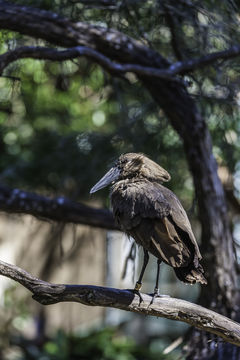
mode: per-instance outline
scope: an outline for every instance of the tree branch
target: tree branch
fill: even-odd
[[[14,50],[7,52],[0,56],[0,75],[6,67],[12,62],[16,61],[23,58],[30,58],[47,60],[60,61],[69,60],[77,57],[84,56],[96,62],[109,72],[116,75],[120,75],[129,72],[133,72],[140,75],[153,76],[161,78],[170,78],[168,71],[160,70],[156,68],[138,65],[139,64],[122,64],[111,61],[111,59],[99,52],[95,50],[88,47],[82,46],[78,46],[66,49],[67,50],[58,50],[53,48],[41,47],[35,47],[33,46],[29,47],[20,47]]]
[[[166,5],[168,4],[163,3],[162,5],[165,12],[165,18],[171,33],[171,42],[172,48],[174,52],[175,56],[178,61],[182,61],[183,60],[183,56],[182,51],[179,45],[180,45],[179,38],[179,28],[176,27],[176,18],[175,14],[172,14],[171,9]]]
[[[49,220],[60,221],[66,223],[82,224],[97,227],[116,230],[119,228],[115,225],[112,214],[109,210],[93,208],[80,203],[75,202],[63,197],[51,198],[17,189],[13,189],[0,185],[0,211],[3,211],[11,213],[22,213],[31,215],[44,220]]]
[[[77,57],[84,56],[96,62],[113,75],[121,75],[131,71],[137,75],[153,77],[164,79],[175,80],[174,76],[179,75],[183,75],[194,70],[208,65],[219,60],[226,60],[240,55],[240,46],[234,46],[225,51],[217,52],[198,58],[174,63],[164,70],[152,67],[144,66],[136,64],[122,64],[111,61],[111,59],[99,52],[88,47],[80,46],[69,48],[65,50],[58,50],[53,48],[41,47],[27,47],[23,46],[0,55],[0,74],[2,74],[3,70],[11,63],[20,59],[26,58],[30,58],[46,60],[59,61],[69,60]]]
[[[63,302],[78,302],[90,306],[100,306],[116,308],[141,314],[167,318],[184,322],[201,329],[217,335],[226,341],[236,345],[240,347],[240,325],[226,317],[198,305],[179,299],[168,297],[160,297],[155,299],[154,303],[150,305],[152,297],[146,294],[142,294],[143,302],[139,304],[139,296],[130,291],[89,285],[76,285],[52,284],[39,279],[16,266],[0,261],[0,274],[18,282],[30,291],[33,295],[33,299],[44,305],[48,305]]]
[[[182,75],[197,69],[200,68],[204,67],[213,63],[214,63],[219,60],[227,60],[236,57],[240,55],[240,45],[234,45],[226,50],[217,52],[214,52],[198,58],[180,62],[177,62],[171,65],[168,71],[172,76],[177,74]]]
[[[217,52],[195,59],[174,63],[172,65],[159,54],[138,42],[115,30],[83,23],[74,23],[53,13],[37,9],[10,4],[0,0],[0,28],[18,31],[23,34],[30,34],[34,37],[38,37],[64,47],[76,47],[71,49],[59,52],[53,49],[25,47],[16,50],[2,55],[2,62],[8,62],[11,57],[13,62],[19,57],[48,58],[52,60],[64,60],[81,55],[87,56],[93,59],[110,70],[123,73],[129,71],[131,71],[141,75],[154,76],[161,78],[168,78],[178,74],[183,74],[200,67],[208,65],[220,59],[228,59],[240,55],[240,46],[238,45],[232,47],[225,51]],[[110,58],[123,63],[130,62],[125,66],[111,62]]]
[[[224,51],[211,53],[199,58],[182,61],[171,64],[158,53],[135,40],[113,29],[109,29],[99,26],[90,25],[82,22],[74,23],[51,12],[13,4],[0,0],[0,28],[12,30],[46,40],[54,44],[69,48],[68,50],[58,51],[54,49],[34,47],[22,47],[2,55],[1,58],[0,72],[11,62],[20,58],[29,57],[41,59],[62,60],[70,59],[80,56],[86,56],[97,62],[109,71],[121,74],[128,72],[133,72],[138,75],[177,80],[173,77],[177,75],[182,75],[194,70],[208,65],[220,60],[226,60],[240,55],[240,45],[236,45]]]
[[[155,66],[162,64],[170,64],[152,49],[149,53],[149,48],[145,46],[141,43],[125,35],[118,31],[100,26],[87,24],[82,22],[74,23],[69,20],[49,11],[46,11],[25,6],[17,5],[0,0],[0,28],[11,30],[36,38],[43,39],[53,44],[68,48],[78,46],[83,46],[92,48],[110,58],[123,63],[133,63],[147,65],[155,60]],[[135,60],[132,61],[134,55]]]

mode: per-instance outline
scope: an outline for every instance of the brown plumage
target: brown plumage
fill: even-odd
[[[148,259],[148,251],[158,259],[158,269],[157,282],[159,274],[159,266],[162,261],[174,268],[177,277],[183,282],[192,284],[198,282],[202,284],[207,284],[206,280],[203,275],[203,269],[199,262],[201,259],[201,255],[187,216],[180,202],[174,193],[160,184],[170,180],[170,176],[166,170],[142,154],[129,153],[120,156],[114,167],[92,188],[91,193],[96,191],[112,182],[111,191],[111,199],[114,216],[121,229],[134,238],[137,244],[141,245],[144,249],[145,258],[144,265],[139,280],[136,285],[135,289],[139,290],[141,286],[141,281]],[[157,283],[156,284],[155,292],[157,292]]]

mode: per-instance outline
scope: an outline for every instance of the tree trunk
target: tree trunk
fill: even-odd
[[[145,85],[149,90],[153,97],[164,111],[172,125],[182,139],[189,167],[193,177],[199,210],[199,215],[202,227],[202,241],[201,250],[203,257],[203,264],[208,281],[208,286],[202,286],[202,290],[200,300],[201,304],[233,318],[238,318],[239,308],[237,303],[238,299],[237,294],[237,284],[236,261],[232,236],[229,225],[226,202],[223,187],[217,173],[217,164],[212,152],[212,145],[210,133],[204,120],[200,114],[194,102],[184,88],[184,87],[176,83],[173,89],[173,83],[166,82],[152,81],[148,79],[142,79]],[[189,341],[189,355],[188,359],[219,359],[219,350],[223,359],[239,359],[239,352],[235,347],[228,344],[218,344],[216,348],[214,339],[205,333],[197,331],[193,331]]]

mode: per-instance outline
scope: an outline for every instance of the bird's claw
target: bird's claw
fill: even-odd
[[[130,291],[137,295],[138,295],[139,299],[139,306],[143,301],[144,303],[144,301],[141,294],[139,290],[141,289],[142,285],[142,283],[138,282],[136,282],[134,289],[127,289]]]
[[[140,306],[143,301],[144,303],[144,301],[141,294],[139,290],[134,289],[134,291],[133,289],[134,294],[138,295],[139,299],[139,304]]]
[[[135,285],[135,287],[133,291],[135,294],[139,296],[139,306],[143,301],[144,303],[144,301],[141,295],[140,290],[142,286],[142,283],[137,281]]]
[[[153,304],[156,297],[160,297],[159,290],[156,286],[154,289],[154,293],[152,294],[152,298],[150,303],[149,306]]]
[[[154,293],[149,295],[153,296],[152,297],[151,301],[149,305],[150,306],[152,305],[157,297],[162,298],[170,297],[169,295],[161,294],[160,295],[159,290],[158,288],[154,288]]]

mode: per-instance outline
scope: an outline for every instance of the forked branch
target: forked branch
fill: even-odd
[[[48,305],[66,301],[71,302],[78,302],[90,306],[100,306],[116,308],[141,314],[167,318],[184,322],[201,329],[217,335],[227,342],[240,346],[240,325],[226,317],[198,305],[179,299],[168,297],[159,297],[150,306],[151,296],[146,294],[142,294],[143,302],[139,303],[139,297],[131,291],[88,285],[76,285],[52,284],[39,279],[28,273],[19,267],[0,261],[0,274],[16,281],[21,284],[33,294],[33,299],[44,305]]]

